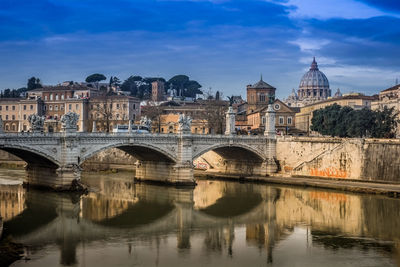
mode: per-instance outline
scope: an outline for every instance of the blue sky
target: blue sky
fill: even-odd
[[[371,94],[394,85],[395,79],[400,77],[400,5],[399,1],[375,0],[116,0],[111,1],[99,0],[0,0],[0,88],[17,88],[25,85],[28,77],[37,76],[46,84],[53,84],[67,80],[83,81],[87,75],[98,72],[108,76],[116,76],[123,80],[131,75],[171,77],[177,74],[186,74],[203,85],[203,89],[222,90],[225,96],[238,93],[245,97],[245,85],[258,82],[261,72],[266,81],[277,88],[277,96],[282,98],[289,94],[292,88],[297,88],[302,75],[309,67],[314,55],[321,69],[327,76],[334,91],[338,88],[345,92],[355,91]]]

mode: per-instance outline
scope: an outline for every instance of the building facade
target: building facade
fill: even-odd
[[[311,104],[305,106],[300,108],[300,112],[296,113],[295,119],[296,121],[296,128],[309,134],[311,133],[310,126],[311,128],[311,122],[313,115],[313,111],[324,108],[331,105],[336,104],[342,106],[347,106],[357,110],[364,108],[371,108],[372,102],[377,100],[377,96],[367,96],[360,94],[348,94],[350,95],[345,95],[341,97],[333,98],[323,101],[318,102]]]
[[[400,112],[400,89],[400,85],[396,85],[394,86],[389,88],[381,91],[379,94],[378,98],[374,101],[372,102],[371,109],[374,110],[381,110],[385,107],[390,108],[394,108],[395,112]],[[400,126],[399,124],[396,131],[396,135],[400,137]],[[399,114],[399,120],[400,118],[400,113]]]
[[[68,112],[73,112],[79,115],[79,119],[77,126],[77,131],[91,131],[93,127],[93,120],[99,125],[98,131],[105,131],[104,124],[104,111],[102,117],[100,113],[102,109],[97,107],[107,107],[109,118],[106,120],[108,125],[107,130],[117,124],[128,124],[130,120],[138,120],[140,116],[140,103],[139,99],[133,97],[121,95],[101,96],[102,92],[95,89],[77,84],[67,85],[49,86],[29,91],[26,99],[20,98],[0,98],[0,117],[3,121],[4,129],[7,132],[21,132],[30,130],[28,119],[29,115],[34,114],[45,116],[44,131],[49,132],[57,132],[61,130],[61,124],[60,120],[63,115]]]
[[[248,85],[247,88],[247,110],[248,112],[252,112],[267,105],[268,105],[270,97],[271,97],[275,98],[275,94],[276,88],[263,81],[262,76],[260,80],[260,81],[252,85]]]

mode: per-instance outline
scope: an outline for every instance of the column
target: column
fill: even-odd
[[[229,106],[228,111],[226,113],[226,128],[225,135],[233,135],[235,132],[235,112],[233,110],[232,106]]]
[[[266,124],[264,134],[267,138],[266,141],[266,159],[264,163],[263,163],[265,168],[266,174],[275,173],[277,170],[277,165],[275,161],[276,155],[276,139],[275,118],[275,112],[272,106],[272,104],[269,104],[266,113]]]

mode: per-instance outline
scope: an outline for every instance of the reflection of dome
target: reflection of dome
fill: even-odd
[[[302,79],[301,79],[299,87],[298,94],[299,99],[325,99],[331,95],[331,91],[329,88],[329,83],[327,78],[323,72],[319,71],[317,63],[314,58],[309,71],[303,75]]]

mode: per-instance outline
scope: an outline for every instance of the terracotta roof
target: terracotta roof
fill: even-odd
[[[385,92],[395,90],[399,90],[400,89],[400,85],[396,85],[392,87],[391,87],[381,91],[381,92]]]
[[[261,77],[260,81],[251,86],[249,86],[249,88],[258,89],[277,89],[267,83],[263,81],[262,76]]]

